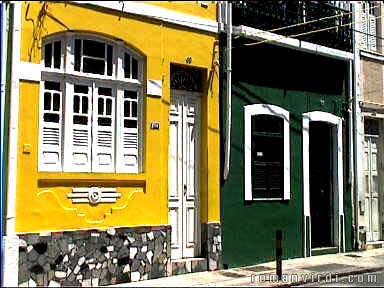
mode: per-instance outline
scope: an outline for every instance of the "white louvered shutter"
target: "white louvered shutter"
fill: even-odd
[[[361,8],[359,30],[361,32],[360,35],[360,48],[363,49],[367,49],[368,41],[367,33],[368,33],[367,13],[367,5],[363,4],[362,5],[362,10]]]
[[[369,14],[369,31],[368,42],[368,46],[369,50],[374,51],[376,51],[376,19],[374,15]]]
[[[76,84],[67,84],[66,103],[67,107],[66,112],[66,138],[65,157],[64,162],[66,171],[81,172],[91,172],[91,139],[92,123],[91,119],[92,103],[92,88],[90,85]]]
[[[61,142],[62,136],[62,98],[61,85],[59,82],[51,81],[45,81],[41,84],[44,85],[43,94],[40,100],[40,134],[39,141],[40,139],[39,148],[39,162],[38,166],[40,171],[61,171],[61,152],[62,146]]]
[[[118,137],[116,163],[116,169],[118,173],[137,173],[139,168],[138,165],[139,161],[138,148],[138,140],[139,136],[138,131],[138,114],[139,110],[138,91],[125,90],[123,91],[119,91],[118,100],[118,119],[119,123],[117,131],[118,131]]]
[[[95,85],[93,96],[93,134],[92,157],[92,172],[114,172],[115,167],[114,166],[115,161],[114,157],[115,137],[115,96],[116,94],[115,89],[107,86]]]

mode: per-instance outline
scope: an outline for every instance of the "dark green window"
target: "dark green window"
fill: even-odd
[[[252,171],[252,199],[267,198],[284,198],[284,119],[280,117],[269,115],[251,115],[251,127],[252,135],[251,139],[252,163],[251,167]]]

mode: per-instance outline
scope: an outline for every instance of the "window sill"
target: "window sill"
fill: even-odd
[[[144,173],[134,174],[136,173],[103,173],[71,172],[38,172],[38,181],[39,185],[46,185],[53,186],[64,185],[64,186],[77,184],[84,185],[95,185],[93,186],[103,185],[101,186],[110,185],[128,186],[137,185],[141,186],[145,185],[146,179],[146,174]]]
[[[287,201],[291,199],[277,198],[254,198],[250,201]]]

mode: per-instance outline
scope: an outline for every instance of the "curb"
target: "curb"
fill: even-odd
[[[336,272],[332,272],[317,274],[321,276],[319,277],[324,277],[327,275],[331,274],[331,279],[335,279],[337,277],[343,277],[351,275],[356,275],[375,272],[384,271],[384,267],[374,267],[372,268],[356,269],[356,270],[341,272],[340,273]],[[320,284],[322,282],[313,281],[315,282],[301,280],[303,281],[299,281],[290,283],[277,283],[271,286],[276,287],[289,287],[301,285],[311,283],[318,283]]]

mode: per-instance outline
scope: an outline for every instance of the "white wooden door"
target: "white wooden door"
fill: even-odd
[[[172,91],[169,120],[169,161],[168,165],[169,173],[168,196],[169,222],[172,226],[171,243],[171,254],[172,259],[184,258],[197,256],[200,252],[200,232],[199,209],[199,177],[198,173],[199,163],[199,118],[200,98],[193,93],[180,91]]]
[[[365,184],[365,223],[367,227],[367,241],[375,241],[380,240],[380,230],[379,197],[379,184],[377,159],[377,148],[378,136],[366,136],[364,146],[364,162]]]

